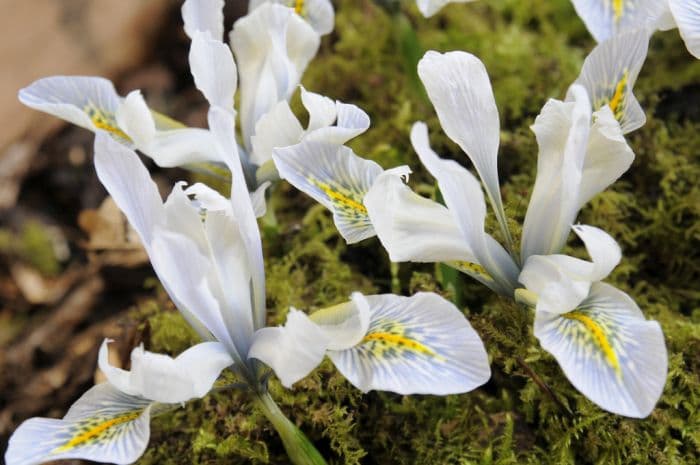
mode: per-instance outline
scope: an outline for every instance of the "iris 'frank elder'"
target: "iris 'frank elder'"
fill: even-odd
[[[465,52],[426,53],[417,69],[445,133],[462,148],[474,165],[482,182],[454,160],[441,159],[429,146],[427,125],[416,122],[411,132],[411,142],[423,164],[436,179],[446,205],[419,196],[403,183],[407,168],[384,171],[374,163],[356,156],[349,148],[305,141],[295,146],[275,150],[274,158],[281,176],[331,209],[342,237],[359,240],[377,234],[393,261],[445,262],[501,294],[535,306],[536,334],[545,349],[554,355],[575,387],[603,408],[626,416],[641,417],[648,415],[662,391],[666,374],[667,358],[660,327],[655,322],[646,322],[628,295],[600,282],[619,260],[619,247],[605,234],[606,253],[616,249],[618,258],[602,271],[596,267],[600,255],[589,244],[605,233],[588,234],[591,228],[577,227],[593,256],[593,265],[560,255],[581,207],[623,174],[635,158],[622,133],[638,127],[645,121],[631,90],[646,51],[647,34],[639,33],[601,44],[587,60],[581,75],[569,90],[566,101],[549,99],[532,127],[539,145],[537,176],[523,226],[520,252],[514,249],[500,194],[497,169],[499,118],[487,72],[479,59]],[[498,221],[504,245],[485,231],[486,204],[482,184]],[[652,344],[635,345],[628,341],[639,329]],[[550,292],[561,287],[574,286],[576,299],[563,300],[567,294]],[[556,262],[562,270],[557,274],[537,263]],[[600,364],[600,360],[614,361],[614,377],[609,376],[610,365]],[[615,58],[625,56],[625,62],[619,64]]]
[[[574,7],[595,39],[600,42],[622,33],[642,29],[653,29],[667,30],[677,27],[690,53],[700,59],[700,4],[695,0],[572,0]]]
[[[290,459],[294,464],[321,464],[326,463],[306,437],[283,415],[268,393],[268,363],[286,387],[310,373],[327,354],[352,384],[364,391],[379,389],[401,393],[444,394],[468,392],[490,378],[489,360],[479,337],[458,309],[437,294],[421,293],[408,298],[391,295],[364,296],[355,292],[350,302],[326,308],[309,316],[291,309],[286,326],[266,329],[265,284],[262,247],[253,204],[246,186],[235,137],[235,114],[232,100],[219,98],[221,89],[235,88],[236,70],[230,50],[208,31],[197,30],[193,35],[192,70],[197,86],[210,103],[209,126],[218,156],[232,173],[231,199],[201,184],[177,183],[164,203],[145,166],[134,152],[104,131],[98,131],[95,144],[95,167],[102,183],[139,235],[159,279],[181,313],[204,341],[173,358],[136,348],[132,353],[131,372],[108,365],[106,341],[100,352],[100,366],[109,380],[85,393],[62,420],[29,419],[12,436],[6,458],[7,465],[29,465],[59,458],[79,458],[128,464],[140,456],[148,443],[150,415],[160,413],[188,400],[206,395],[223,369],[229,368],[279,432]]]
[[[208,130],[189,127],[149,109],[139,92],[132,92],[125,98],[118,95],[110,81],[96,77],[70,76],[55,76],[38,80],[19,92],[19,98],[26,105],[59,117],[84,128],[109,132],[114,138],[152,158],[161,167],[183,166],[195,170],[228,177],[228,173],[221,167],[205,161],[222,163]],[[251,0],[249,14],[236,21],[230,35],[230,45],[236,56],[241,83],[240,114],[243,152],[245,159],[251,158],[252,142],[256,122],[279,102],[288,100],[297,87],[304,70],[318,50],[320,35],[332,29],[334,12],[328,0],[318,0],[304,3],[304,8],[287,7],[285,2],[267,2]],[[216,40],[222,41],[224,33],[223,12],[224,0],[187,0],[182,7],[185,32],[192,38],[199,32],[206,31]],[[232,103],[236,87],[235,82],[233,86],[216,89],[216,98]],[[202,73],[231,73],[220,68],[226,64],[215,63]],[[312,24],[304,20],[300,15],[304,15]],[[321,26],[321,33],[313,28]],[[191,53],[197,55],[194,45]]]

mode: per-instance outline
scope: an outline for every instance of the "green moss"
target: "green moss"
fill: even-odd
[[[339,238],[328,212],[282,182],[272,192],[277,222],[266,227],[264,237],[270,324],[281,324],[290,305],[307,311],[346,300],[352,290],[371,292],[435,290],[459,302],[487,346],[494,373],[489,383],[469,394],[443,397],[361,393],[348,384],[327,361],[289,392],[272,380],[273,398],[334,464],[599,464],[696,464],[700,459],[700,297],[700,122],[683,101],[699,98],[700,66],[687,54],[676,30],[654,35],[648,60],[635,89],[649,120],[645,126],[627,137],[637,157],[630,171],[608,191],[595,198],[582,212],[579,221],[605,228],[622,244],[625,258],[608,281],[630,294],[648,317],[658,320],[663,328],[670,357],[668,382],[657,408],[645,420],[631,420],[601,411],[571,386],[554,359],[540,348],[532,333],[532,314],[464,277],[448,277],[431,265],[405,264],[392,268],[376,239],[349,247]],[[435,183],[422,168],[409,145],[408,134],[413,121],[427,121],[433,146],[442,156],[467,159],[441,131],[433,110],[409,69],[423,49],[468,50],[481,58],[489,71],[501,116],[502,132],[499,165],[505,204],[517,239],[535,174],[537,146],[529,127],[548,97],[562,98],[594,44],[568,0],[498,0],[450,6],[429,21],[420,17],[412,2],[402,3],[407,20],[396,19],[369,1],[339,0],[335,33],[324,39],[320,55],[313,61],[303,80],[307,89],[362,106],[372,117],[372,128],[350,144],[360,155],[376,160],[385,167],[408,163],[414,171],[410,186],[431,197]],[[154,421],[152,445],[140,463],[177,464],[287,463],[279,439],[242,392],[214,394]],[[167,312],[148,316],[153,347],[176,352],[191,342],[177,313]],[[580,254],[583,248],[574,242],[567,251]],[[495,220],[489,218],[487,227],[497,235]],[[415,28],[415,40],[405,28],[406,21]]]
[[[61,269],[61,264],[56,252],[56,245],[51,235],[51,229],[36,221],[30,220],[23,224],[19,232],[8,229],[0,229],[0,254],[21,260],[34,268],[47,277],[57,276]]]

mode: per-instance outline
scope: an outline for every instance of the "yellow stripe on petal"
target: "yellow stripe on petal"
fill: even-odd
[[[627,71],[625,71],[622,77],[615,86],[615,90],[613,95],[608,104],[612,111],[619,122],[624,115],[624,100],[626,89],[627,89],[628,75]]]
[[[303,9],[304,9],[305,1],[303,0],[295,0],[294,7],[295,13],[299,14],[297,15],[302,15]]]
[[[440,360],[444,359],[432,349],[421,341],[401,324],[397,322],[389,321],[382,321],[376,326],[374,330],[365,335],[360,344],[365,345],[370,352],[374,354],[379,358],[391,358],[406,352],[410,352],[423,355]]]
[[[621,369],[618,358],[610,343],[608,336],[604,328],[590,317],[579,311],[575,310],[562,315],[564,318],[580,322],[585,328],[597,346],[602,351],[607,362],[615,371],[619,378],[621,375]]]
[[[488,273],[483,266],[476,263],[465,261],[452,261],[445,263],[449,266],[457,270],[475,278],[479,279],[483,281],[491,282],[495,281]]]
[[[330,201],[338,208],[345,210],[350,210],[355,212],[360,215],[365,216],[367,215],[367,211],[366,207],[356,200],[351,197],[351,194],[345,194],[333,189],[329,184],[318,181],[314,179],[309,179],[309,181],[323,191]]]
[[[80,446],[95,442],[99,442],[110,439],[114,432],[114,428],[125,423],[135,420],[142,414],[143,410],[136,410],[109,418],[89,418],[81,422],[76,425],[76,435],[63,445],[53,450],[52,453],[56,454],[66,452]]]
[[[92,105],[87,105],[84,110],[90,118],[94,126],[99,129],[106,131],[123,141],[131,142],[131,138],[119,128],[113,115],[110,114]]]
[[[613,0],[612,6],[614,15],[614,19],[617,24],[623,16],[625,6],[624,4],[624,0]]]

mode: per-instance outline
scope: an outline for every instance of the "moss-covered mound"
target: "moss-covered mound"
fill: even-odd
[[[290,305],[308,310],[344,301],[352,291],[408,293],[432,289],[458,302],[486,343],[494,373],[489,383],[469,394],[444,397],[359,393],[327,362],[288,392],[272,379],[273,396],[333,464],[597,464],[620,463],[691,464],[700,462],[700,141],[700,63],[690,57],[676,31],[655,34],[635,92],[647,114],[647,124],[627,137],[637,157],[630,171],[608,191],[594,199],[584,210],[579,221],[607,229],[620,243],[625,257],[608,281],[631,295],[649,318],[658,320],[663,328],[670,357],[668,382],[656,409],[644,420],[630,420],[602,411],[574,389],[551,356],[543,351],[532,334],[533,315],[511,302],[499,298],[475,282],[432,265],[403,264],[392,267],[376,238],[350,247],[337,234],[328,212],[283,182],[273,190],[271,202],[276,218],[267,217],[263,224],[270,324],[281,323]],[[372,116],[372,129],[351,143],[357,153],[388,167],[406,163],[414,169],[411,186],[426,195],[436,195],[433,181],[421,167],[407,139],[411,123],[421,119],[429,124],[433,146],[440,155],[467,162],[466,156],[444,136],[414,71],[423,50],[466,50],[482,58],[490,74],[501,117],[500,173],[506,209],[518,232],[534,180],[537,146],[529,127],[548,98],[562,98],[594,43],[568,0],[496,0],[449,6],[429,21],[420,16],[411,1],[383,8],[368,0],[338,0],[336,26],[303,78],[306,88],[362,107]],[[213,395],[154,421],[150,447],[140,464],[184,464],[287,463],[280,441],[262,415],[256,412],[244,393],[229,391]],[[148,306],[133,314],[151,326],[150,349],[178,352],[194,341],[177,312]]]

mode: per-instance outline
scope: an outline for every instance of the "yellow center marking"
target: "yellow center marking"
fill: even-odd
[[[100,129],[105,130],[123,139],[131,141],[131,139],[128,135],[118,128],[112,125],[99,116],[93,116],[92,121],[95,126]]]
[[[417,352],[431,356],[436,356],[436,353],[428,347],[416,341],[401,335],[390,333],[377,332],[375,333],[369,333],[363,338],[362,343],[372,341],[379,341],[399,346],[403,349],[411,350]]]
[[[564,318],[581,322],[592,335],[597,344],[604,354],[607,361],[615,370],[618,376],[621,376],[621,371],[618,359],[602,327],[590,317],[578,311],[572,311],[562,315]]]
[[[609,103],[609,106],[614,114],[617,116],[618,110],[624,98],[624,94],[627,84],[628,76],[626,71],[620,80],[616,85],[614,94]]]
[[[615,22],[619,22],[622,16],[624,9],[624,0],[613,0],[612,6],[613,8]]]
[[[305,0],[295,0],[294,7],[295,13],[301,15],[304,7]]]
[[[472,262],[462,261],[453,261],[445,263],[461,272],[474,276],[477,276],[481,278],[490,282],[494,280],[488,273],[483,266]]]
[[[132,421],[138,418],[142,413],[139,409],[139,411],[130,412],[125,414],[102,422],[92,427],[71,439],[64,445],[59,447],[52,452],[59,453],[67,451],[88,442],[93,439],[98,437],[107,430],[118,425]]]
[[[366,215],[367,214],[367,210],[365,206],[351,198],[332,189],[328,184],[315,180],[311,180],[311,182],[318,186],[332,201],[342,204],[344,206]]]

